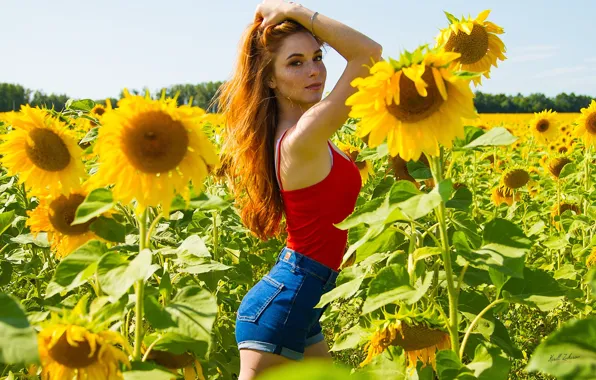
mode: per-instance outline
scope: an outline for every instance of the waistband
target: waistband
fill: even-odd
[[[285,246],[279,254],[276,263],[280,261],[284,261],[295,267],[298,267],[306,271],[325,282],[325,286],[330,284],[334,284],[339,273],[331,268],[313,259]]]

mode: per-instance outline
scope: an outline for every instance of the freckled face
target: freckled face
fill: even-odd
[[[273,62],[273,72],[269,86],[273,88],[277,96],[288,98],[297,103],[312,105],[320,101],[322,96],[326,78],[326,68],[322,60],[322,51],[316,40],[309,33],[297,33],[286,38],[275,55]],[[318,83],[318,87],[312,87]]]

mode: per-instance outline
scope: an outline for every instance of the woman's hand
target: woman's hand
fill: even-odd
[[[255,20],[262,19],[261,27],[265,27],[271,25],[275,25],[280,23],[287,19],[287,14],[296,4],[292,2],[285,2],[281,0],[263,0],[263,2],[257,6],[255,14]]]

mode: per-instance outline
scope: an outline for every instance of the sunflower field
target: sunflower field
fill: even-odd
[[[487,20],[489,10],[473,18],[459,18],[447,13],[448,23],[433,43],[372,64],[369,76],[351,82],[356,91],[345,103],[351,107],[350,117],[333,138],[334,143],[357,162],[364,184],[354,212],[335,227],[348,231],[349,239],[336,288],[322,296],[317,306],[326,308],[321,321],[336,366],[315,358],[267,370],[260,378],[309,379],[596,379],[596,200],[595,181],[596,101],[572,114],[559,114],[550,110],[532,114],[476,114],[472,90],[490,77],[490,70],[506,59],[501,27]],[[244,295],[273,266],[287,236],[261,241],[244,227],[229,188],[231,178],[220,151],[227,127],[224,115],[209,113],[191,104],[178,106],[175,98],[125,94],[117,103],[97,104],[87,99],[70,99],[63,111],[27,106],[0,117],[0,379],[238,379],[239,357],[234,334],[236,312]]]

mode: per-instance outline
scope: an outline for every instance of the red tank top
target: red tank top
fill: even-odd
[[[313,259],[337,271],[341,264],[348,238],[348,231],[336,228],[333,224],[340,222],[353,212],[360,191],[362,186],[362,182],[358,168],[352,160],[345,157],[334,149],[328,141],[328,145],[332,159],[331,172],[321,181],[305,188],[286,191],[282,186],[279,166],[280,146],[287,131],[279,138],[277,146],[276,167],[277,180],[280,186],[286,220],[286,230],[288,234],[287,247]]]

